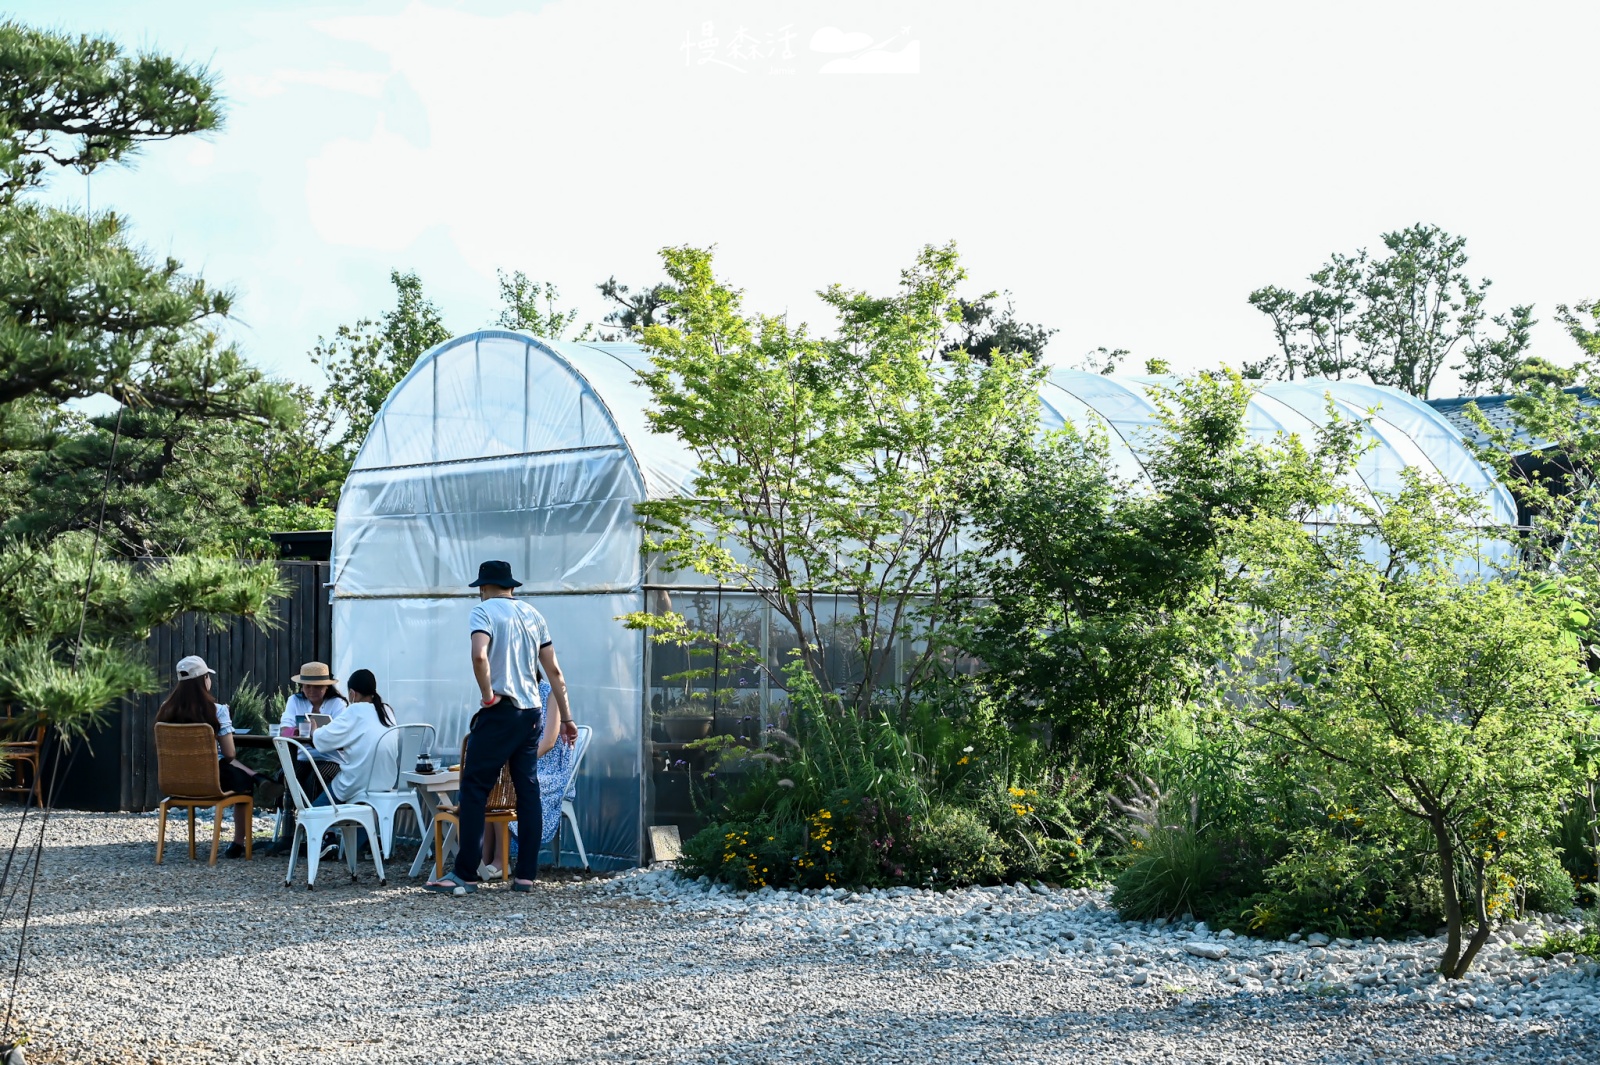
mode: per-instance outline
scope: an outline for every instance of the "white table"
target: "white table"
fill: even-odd
[[[441,803],[447,797],[453,802],[459,789],[460,772],[447,770],[428,774],[406,772],[400,773],[400,780],[410,785],[417,791],[427,815],[427,824],[420,826],[422,839],[416,856],[410,868],[409,876],[415,878],[423,872],[432,856],[433,836],[433,821]]]

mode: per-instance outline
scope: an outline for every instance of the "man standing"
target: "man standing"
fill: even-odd
[[[515,599],[513,590],[522,584],[514,578],[508,561],[482,562],[477,579],[469,586],[479,588],[480,602],[471,615],[471,658],[482,704],[472,721],[461,771],[458,833],[460,845],[452,870],[424,886],[431,891],[463,896],[476,890],[486,803],[503,767],[509,765],[516,793],[519,840],[528,842],[519,847],[513,890],[530,891],[536,874],[538,842],[542,837],[542,814],[536,766],[542,739],[551,747],[557,738],[572,744],[577,734],[568,703],[566,687],[544,617],[527,602]],[[541,705],[538,670],[541,665],[549,683],[555,714]]]

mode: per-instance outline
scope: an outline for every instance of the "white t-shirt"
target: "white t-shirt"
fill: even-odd
[[[341,802],[349,801],[367,788],[369,780],[375,769],[380,777],[392,780],[396,770],[394,748],[390,747],[386,753],[387,768],[373,763],[379,740],[389,729],[380,722],[376,708],[372,704],[362,703],[349,706],[329,723],[316,729],[311,738],[314,747],[342,764],[330,785],[334,798]]]
[[[491,639],[488,653],[492,692],[509,698],[519,707],[529,709],[540,708],[537,667],[540,648],[552,644],[547,623],[540,613],[526,601],[498,596],[481,601],[473,610],[470,619],[470,631],[487,633]]]
[[[324,698],[320,708],[316,707],[301,692],[296,692],[287,699],[285,708],[280,721],[280,727],[295,727],[297,717],[306,716],[312,713],[322,713],[334,718],[338,717],[347,705],[341,697],[331,693]]]
[[[220,737],[232,735],[235,731],[231,720],[229,708],[226,704],[216,703],[215,707],[218,723],[218,754],[219,760],[225,756],[220,743]]]
[[[320,708],[310,705],[310,700],[300,692],[295,692],[283,703],[283,717],[278,719],[278,729],[294,729],[294,718],[303,718],[310,713],[325,713],[332,718],[338,718],[340,712],[348,705],[344,700],[329,691]],[[322,758],[322,752],[313,751],[312,758]]]

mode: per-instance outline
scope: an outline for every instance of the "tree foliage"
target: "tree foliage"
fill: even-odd
[[[153,52],[129,57],[112,39],[34,29],[12,20],[0,22],[0,185],[0,200],[8,204],[21,192],[42,185],[52,164],[89,172],[103,164],[120,161],[143,144],[218,128],[223,120],[215,80],[208,71]]]
[[[521,270],[508,275],[502,271],[496,271],[503,306],[496,324],[504,328],[523,331],[548,339],[563,340],[580,313],[576,309],[558,310],[559,289],[549,281],[540,282],[532,280]],[[574,339],[581,340],[587,338],[591,328],[586,326]]]
[[[612,341],[638,337],[647,328],[658,325],[674,325],[679,321],[676,294],[668,281],[635,288],[619,283],[613,275],[596,286],[602,297],[614,307],[603,316],[600,330],[601,340]]]
[[[1049,725],[1053,744],[1108,783],[1122,772],[1152,719],[1163,712],[1219,698],[1224,672],[1242,634],[1240,619],[1251,586],[1230,545],[1235,523],[1263,518],[1301,521],[1332,499],[1334,479],[1355,453],[1355,426],[1335,421],[1317,442],[1290,438],[1271,444],[1251,441],[1244,416],[1251,391],[1237,375],[1206,373],[1172,388],[1152,389],[1163,431],[1148,442],[1145,484],[1114,468],[1102,436],[1070,427],[1041,439],[1023,434],[998,447],[971,499],[970,522],[981,547],[962,563],[965,591],[978,606],[960,637],[966,650],[986,664],[980,683],[1014,715]]]
[[[343,426],[338,445],[353,460],[387,395],[427,350],[449,339],[452,332],[444,325],[439,309],[423,292],[421,279],[415,274],[393,271],[389,277],[396,290],[396,306],[375,319],[362,319],[351,325],[339,325],[331,339],[320,338],[310,357],[328,378],[329,385],[325,395]]]
[[[1470,393],[1504,391],[1521,362],[1534,323],[1531,304],[1515,306],[1503,314],[1490,316],[1485,308],[1489,280],[1474,281],[1466,275],[1465,238],[1454,236],[1434,225],[1419,224],[1382,235],[1385,253],[1374,257],[1363,248],[1352,255],[1335,253],[1326,264],[1309,276],[1311,287],[1302,292],[1270,285],[1252,292],[1248,301],[1270,320],[1278,350],[1261,362],[1247,365],[1247,377],[1365,379],[1425,398],[1442,369],[1456,369]]]
[[[897,642],[908,638],[921,604],[939,601],[968,489],[963,474],[991,449],[1033,432],[1036,375],[1022,360],[999,354],[987,366],[959,351],[941,356],[960,311],[955,290],[963,275],[953,246],[924,248],[892,294],[881,296],[834,286],[820,293],[840,322],[835,336],[819,337],[779,316],[744,313],[740,293],[715,278],[709,251],[673,247],[662,252],[672,292],[667,310],[676,325],[650,325],[642,332],[653,366],[641,376],[651,395],[651,425],[683,441],[697,463],[694,484],[683,498],[652,501],[640,507],[664,570],[702,573],[725,587],[748,590],[770,604],[806,673],[853,705],[867,707],[880,687],[899,688],[903,699],[933,661],[935,642],[927,643],[903,679],[893,676]],[[683,638],[682,621],[644,615],[634,622]],[[846,653],[830,663],[831,646]]]
[[[209,73],[153,53],[127,58],[112,41],[37,30],[0,22],[0,435],[0,696],[69,736],[78,734],[117,698],[151,683],[139,641],[151,626],[190,610],[266,616],[280,589],[275,569],[191,556],[160,565],[120,563],[115,554],[191,547],[239,517],[233,505],[238,479],[225,438],[235,424],[265,426],[289,417],[282,395],[204,327],[207,320],[226,314],[231,300],[170,260],[154,261],[129,242],[123,221],[110,213],[83,219],[27,199],[58,163],[86,173],[124,159],[144,143],[216,128],[221,116]],[[87,419],[61,410],[62,400],[107,395],[120,406],[110,418]],[[102,494],[111,533],[97,538]]]
[[[1037,363],[1042,361],[1044,350],[1056,330],[1018,320],[1010,293],[991,292],[980,298],[957,300],[960,318],[954,331],[956,335],[945,346],[942,353],[948,356],[958,350],[981,362],[989,362],[997,354],[1025,358]]]
[[[1248,721],[1295,753],[1322,762],[1331,773],[1382,795],[1394,812],[1426,825],[1436,852],[1448,937],[1439,970],[1448,978],[1462,977],[1487,939],[1509,876],[1546,844],[1562,800],[1574,793],[1584,775],[1574,755],[1574,739],[1594,728],[1573,621],[1576,602],[1562,585],[1537,586],[1519,577],[1461,577],[1456,565],[1470,561],[1479,504],[1470,491],[1425,480],[1413,470],[1401,495],[1374,506],[1352,498],[1346,504],[1365,520],[1313,532],[1289,522],[1253,522],[1248,551],[1263,559],[1264,639],[1257,652]]]

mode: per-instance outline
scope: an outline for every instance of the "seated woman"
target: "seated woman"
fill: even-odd
[[[314,748],[330,757],[340,766],[338,772],[327,784],[335,802],[349,802],[365,790],[373,770],[373,761],[381,737],[395,724],[392,710],[377,693],[375,678],[371,671],[362,669],[352,673],[349,681],[350,701],[341,714],[326,724],[313,728],[311,739]],[[377,768],[392,777],[396,769],[391,755],[389,766]],[[315,803],[327,804],[327,791]]]
[[[393,712],[377,692],[375,678],[369,670],[361,669],[352,673],[349,682],[350,700],[342,713],[327,724],[318,726],[313,721],[311,739],[314,749],[328,756],[340,768],[313,801],[313,806],[354,801],[365,790],[375,768],[392,779],[397,768],[393,749],[386,753],[387,765],[374,766],[380,739],[394,724]],[[364,849],[370,845],[364,828],[358,835],[358,846]]]
[[[347,700],[337,687],[338,681],[324,662],[308,662],[303,664],[300,672],[290,678],[291,683],[299,685],[299,691],[288,697],[280,722],[280,728],[295,728],[299,722],[315,712],[337,718],[347,705]]]
[[[279,724],[279,735],[285,729],[290,729],[289,735],[295,735],[295,729],[314,712],[337,718],[347,706],[347,700],[337,687],[338,680],[325,663],[313,661],[303,664],[299,673],[290,678],[291,683],[299,685],[299,690],[288,697]],[[308,795],[315,796],[324,789],[311,779],[313,773],[319,773],[322,781],[330,780],[340,767],[337,761],[313,748],[309,759],[300,756],[296,762],[296,775]],[[272,853],[284,853],[294,837],[294,809],[286,795],[278,825],[278,832]]]
[[[186,656],[175,665],[177,684],[157,710],[156,722],[180,724],[198,723],[208,725],[216,733],[220,783],[224,791],[247,793],[267,778],[239,762],[233,736],[234,730],[228,706],[216,702],[211,690],[214,671],[198,656]],[[224,853],[227,858],[240,858],[244,853],[245,823],[240,806],[233,806],[234,840]]]

